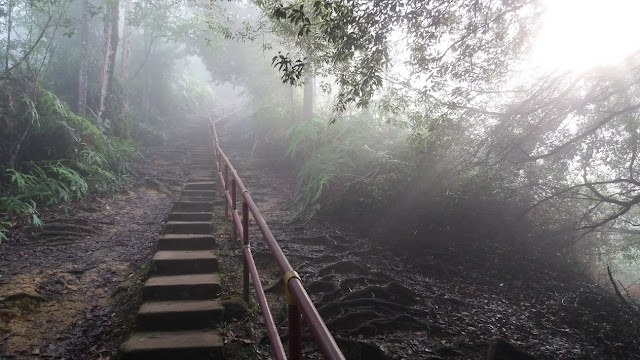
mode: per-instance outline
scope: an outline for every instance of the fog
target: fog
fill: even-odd
[[[267,162],[290,191],[285,222],[303,227],[322,219],[409,255],[403,266],[442,263],[442,273],[461,271],[471,279],[485,272],[496,276],[499,287],[521,275],[520,262],[563,275],[583,277],[610,294],[621,293],[617,301],[636,311],[640,300],[640,183],[638,177],[640,47],[633,37],[636,5],[619,1],[607,6],[595,1],[550,2],[530,0],[465,2],[456,0],[371,2],[367,1],[152,1],[116,0],[105,2],[46,0],[0,1],[0,241],[9,239],[14,225],[42,226],[40,210],[99,194],[116,194],[135,177],[131,166],[143,147],[166,145],[173,132],[191,121],[215,120],[241,109],[216,124],[236,152],[247,158],[245,168]]]

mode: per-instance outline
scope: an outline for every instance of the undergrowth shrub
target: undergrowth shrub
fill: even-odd
[[[336,123],[329,125],[329,116],[318,116],[291,127],[287,133],[290,145],[286,153],[297,160],[299,164],[292,217],[307,220],[320,211],[325,210],[348,208],[356,212],[383,204],[394,189],[406,181],[410,165],[402,159],[402,142],[396,141],[402,137],[402,131],[384,122],[369,112],[360,112],[346,115]]]
[[[2,154],[0,158],[0,241],[6,238],[8,231],[16,218],[25,217],[36,226],[41,225],[37,208],[80,199],[92,191],[111,193],[117,191],[127,180],[132,171],[130,163],[136,149],[132,141],[104,135],[92,119],[79,116],[72,112],[67,104],[53,94],[25,78],[0,79],[0,138],[5,140],[0,147]]]

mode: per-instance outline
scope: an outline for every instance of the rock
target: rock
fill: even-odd
[[[536,358],[528,354],[513,344],[506,340],[499,337],[495,337],[490,340],[489,345],[487,356],[487,360],[536,360]]]
[[[225,321],[229,321],[232,319],[239,319],[244,318],[247,314],[248,310],[247,305],[244,300],[239,297],[235,296],[228,299],[223,300],[222,302],[224,309],[224,317]]]

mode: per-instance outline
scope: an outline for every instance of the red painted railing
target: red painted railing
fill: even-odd
[[[228,111],[224,117],[213,120],[209,114],[209,123],[212,141],[214,145],[219,181],[219,191],[225,199],[225,217],[233,221],[232,236],[234,241],[241,239],[244,253],[243,278],[243,292],[244,300],[249,304],[249,278],[251,278],[276,360],[286,360],[286,355],[264,293],[252,254],[249,242],[249,215],[253,217],[272,255],[273,259],[280,269],[285,285],[286,299],[288,306],[288,325],[289,355],[291,360],[302,360],[302,341],[301,318],[305,319],[318,346],[325,359],[337,360],[345,358],[308,295],[297,272],[293,269],[243,183],[228,158],[221,149],[214,123],[242,109],[239,106],[236,110]],[[238,214],[237,203],[237,193],[239,189],[242,202],[242,217]]]

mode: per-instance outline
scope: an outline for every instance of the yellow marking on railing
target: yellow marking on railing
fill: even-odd
[[[302,280],[301,279],[298,273],[294,270],[291,270],[284,274],[285,291],[285,295],[287,304],[290,305],[297,305],[296,301],[289,290],[288,283],[292,278],[296,278],[300,281]]]

